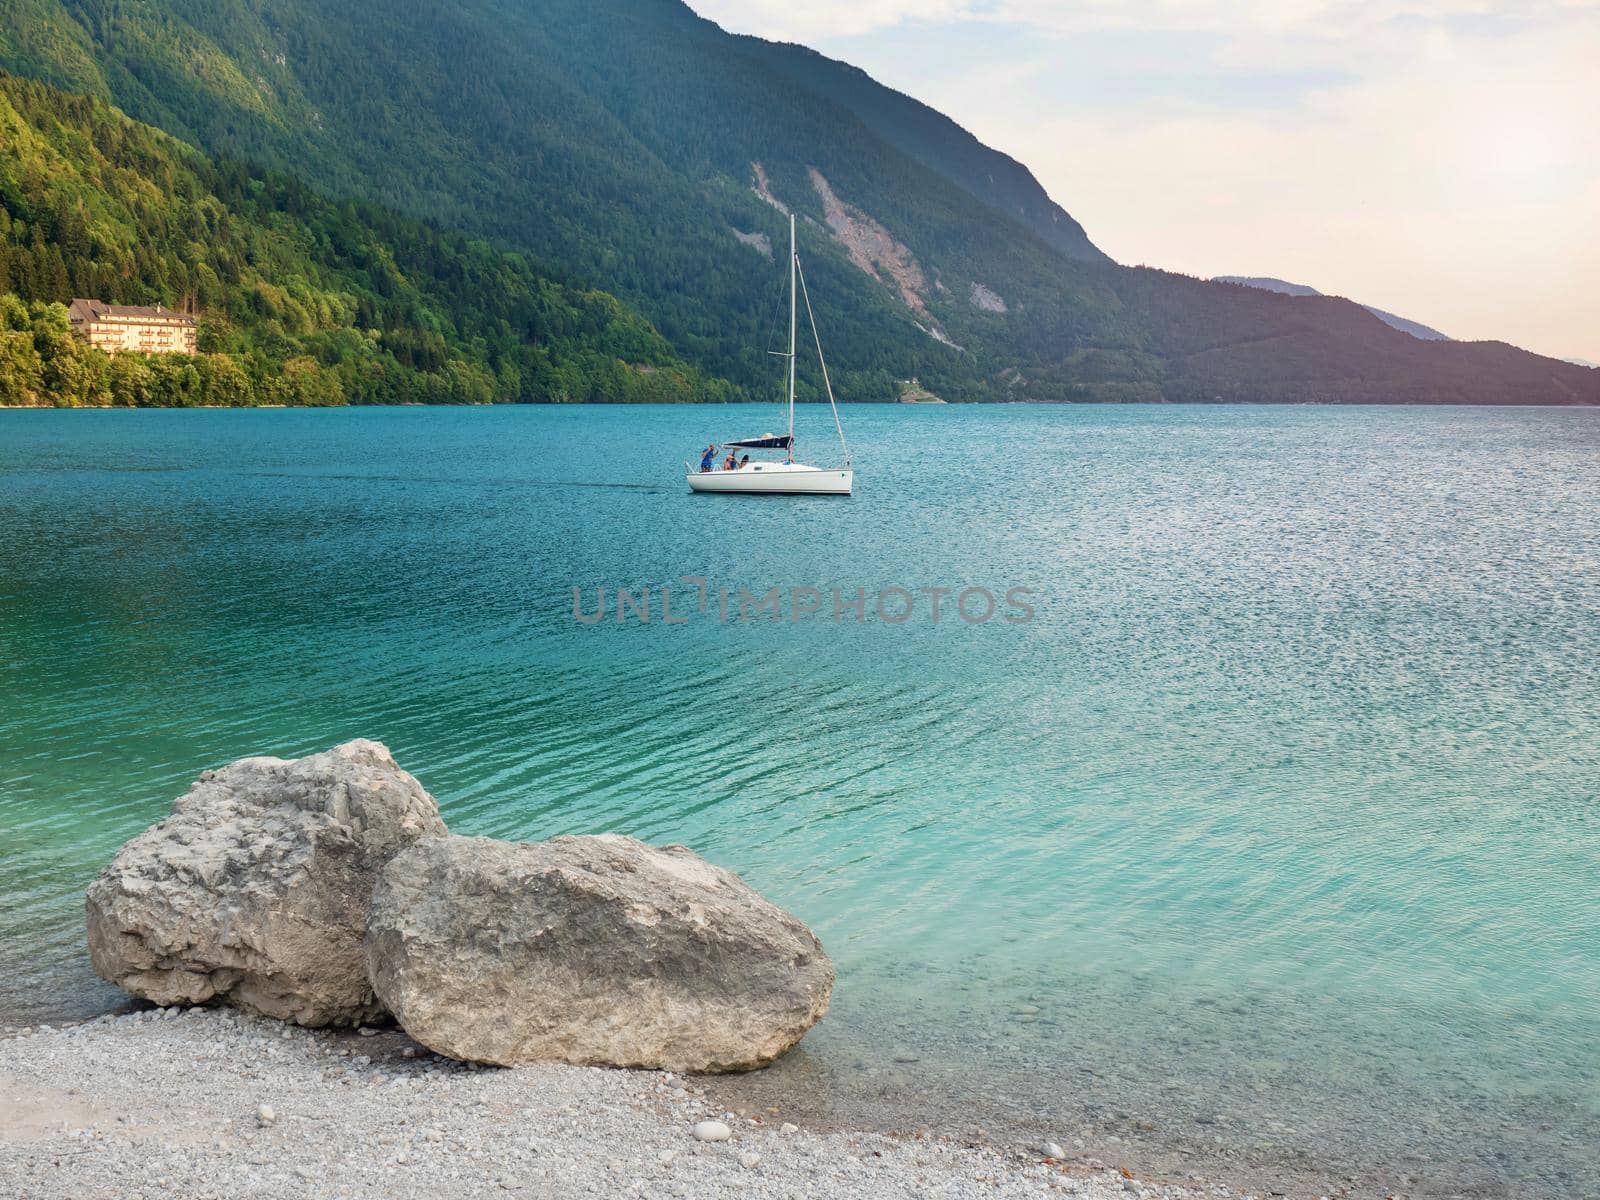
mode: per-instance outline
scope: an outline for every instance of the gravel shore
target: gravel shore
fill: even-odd
[[[0,1041],[0,1195],[26,1200],[152,1200],[251,1197],[406,1198],[635,1196],[676,1197],[756,1196],[822,1198],[1077,1196],[1087,1200],[1194,1200],[1231,1195],[1227,1188],[1165,1187],[1078,1162],[927,1137],[900,1140],[875,1134],[807,1131],[787,1122],[780,1108],[752,1118],[714,1110],[697,1081],[667,1074],[546,1066],[506,1070],[470,1067],[435,1057],[398,1031],[312,1032],[217,1009],[169,1009],[108,1016],[78,1026],[14,1031]],[[710,1120],[727,1125],[727,1140],[699,1141],[695,1125]]]

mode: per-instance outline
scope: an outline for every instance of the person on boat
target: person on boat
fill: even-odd
[[[713,468],[714,455],[716,450],[716,446],[714,443],[709,445],[703,454],[700,465],[700,473],[710,473]]]
[[[734,471],[737,467],[736,451],[730,449],[724,461],[723,466],[724,471]]]
[[[748,465],[750,460],[747,452],[742,458],[739,465],[741,470]]]

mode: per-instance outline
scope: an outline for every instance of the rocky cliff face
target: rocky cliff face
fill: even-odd
[[[869,276],[888,279],[907,308],[918,314],[926,313],[928,284],[925,273],[910,250],[894,238],[888,229],[864,212],[841,201],[820,171],[812,167],[808,173],[812,185],[822,203],[826,223],[853,263]]]

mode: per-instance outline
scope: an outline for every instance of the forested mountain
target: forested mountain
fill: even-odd
[[[776,385],[767,351],[781,270],[768,254],[784,240],[784,208],[797,212],[824,337],[845,398],[888,399],[913,375],[947,399],[1600,403],[1600,384],[1590,372],[1498,344],[1424,343],[1388,328],[1356,305],[1333,299],[1300,300],[1107,262],[1021,166],[987,149],[941,116],[805,49],[731,36],[672,0],[396,0],[378,6],[325,0],[11,0],[0,12],[0,64],[105,98],[216,155],[295,172],[328,195],[364,197],[528,253],[637,306],[688,360],[750,392]]]
[[[13,293],[0,307],[0,403],[216,404],[723,398],[729,390],[678,360],[658,333],[610,295],[555,283],[518,257],[365,204],[334,203],[291,178],[217,164],[158,130],[137,124],[101,102],[0,73],[0,294]],[[110,358],[70,338],[62,303],[75,296],[199,310],[200,358]]]

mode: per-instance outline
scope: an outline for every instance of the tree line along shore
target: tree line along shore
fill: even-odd
[[[145,407],[533,402],[673,402],[735,398],[729,385],[684,362],[649,322],[613,295],[551,274],[518,255],[366,203],[332,201],[288,176],[211,158],[99,101],[0,73],[0,406]],[[73,335],[65,305],[76,296],[130,305],[158,305],[198,315],[198,354],[105,353]]]

